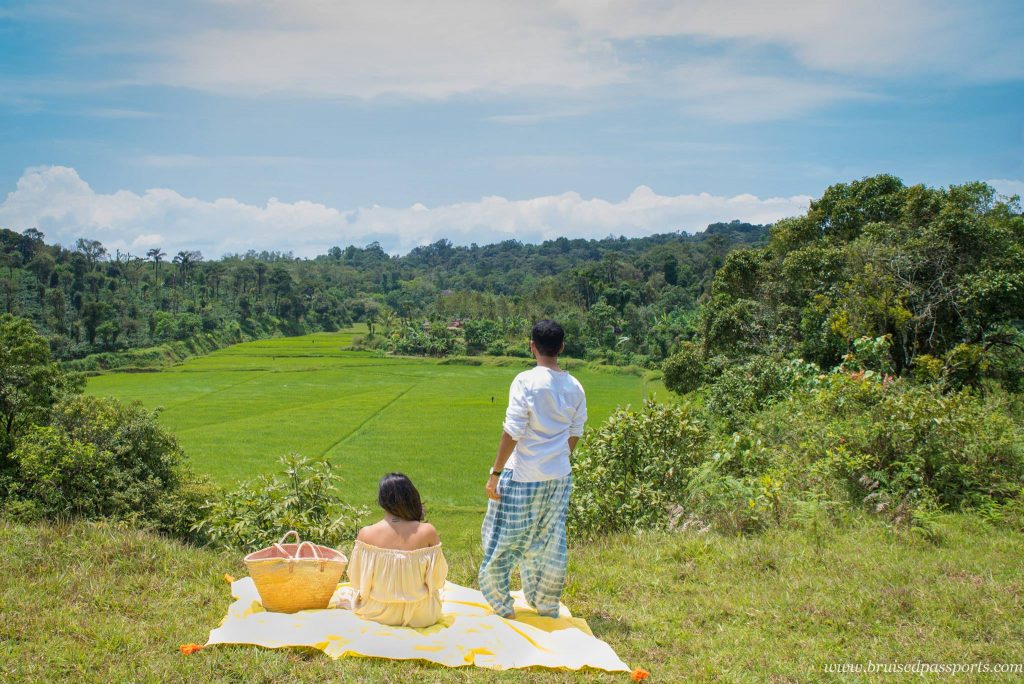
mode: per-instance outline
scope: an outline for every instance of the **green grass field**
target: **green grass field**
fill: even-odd
[[[486,499],[482,488],[500,436],[509,384],[522,365],[446,365],[430,359],[384,357],[374,353],[346,351],[355,330],[258,341],[232,346],[157,373],[112,373],[90,378],[87,392],[141,402],[149,408],[164,407],[159,419],[178,438],[196,468],[224,484],[276,469],[278,457],[291,451],[330,459],[345,480],[344,498],[350,503],[371,505],[375,500],[377,479],[386,472],[396,470],[407,473],[419,487],[429,514],[448,545],[476,544]],[[617,405],[639,405],[645,397],[666,393],[659,382],[649,383],[636,375],[583,369],[573,371],[587,389],[590,426],[599,425]]]
[[[732,537],[696,532],[618,535],[590,544],[571,544],[564,601],[631,665],[650,669],[652,682],[870,682],[882,675],[831,673],[829,665],[847,663],[1022,663],[1024,654],[1024,534],[1013,527],[962,514],[940,516],[936,541],[890,530],[878,519],[853,511],[849,516],[819,529],[772,529],[758,536]],[[419,483],[444,539],[453,581],[473,586],[479,561],[478,534],[485,503],[480,489],[498,437],[508,383],[520,367],[450,365],[342,351],[349,334],[317,335],[238,345],[158,373],[113,374],[91,378],[88,391],[165,407],[160,420],[177,434],[197,468],[226,484],[273,468],[278,455],[293,450],[312,456],[326,455],[342,469],[350,502],[371,504],[378,475],[389,469],[404,469]],[[245,574],[239,553],[187,546],[146,532],[101,523],[23,525],[0,520],[0,681],[165,682],[245,681],[250,682],[509,682],[630,681],[625,675],[537,670],[501,672],[369,659],[330,660],[319,652],[217,646],[188,657],[178,654],[178,644],[204,641],[230,603],[223,573]],[[615,407],[664,390],[635,376],[581,369],[577,373],[589,392],[592,428]],[[1016,681],[1020,675],[960,674],[956,682]],[[885,681],[936,681],[950,676],[884,675]]]
[[[937,545],[890,532],[877,521],[863,518],[819,534],[777,529],[757,537],[735,538],[691,532],[614,537],[570,550],[565,602],[630,665],[649,669],[652,682],[966,682],[1019,681],[1021,675],[866,675],[829,673],[830,663],[1021,663],[1024,659],[1024,535],[983,524],[976,518],[959,515],[942,518],[943,541]],[[555,672],[539,669],[499,673],[475,668],[449,669],[422,663],[352,658],[333,662],[321,653],[238,646],[213,647],[188,657],[178,654],[179,643],[204,642],[231,602],[223,573],[245,574],[239,554],[185,546],[147,533],[97,524],[27,526],[0,522],[0,682],[140,682],[629,682],[625,674]],[[448,551],[451,581],[472,585],[479,556],[463,548]]]

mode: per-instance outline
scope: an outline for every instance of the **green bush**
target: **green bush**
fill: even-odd
[[[110,478],[113,486],[107,494],[109,511],[117,516],[136,512],[147,518],[153,504],[165,494],[178,486],[184,454],[175,437],[157,422],[158,412],[145,409],[140,403],[125,404],[112,399],[90,396],[76,396],[60,403],[54,407],[51,424],[62,430],[73,440],[93,445],[97,450],[110,454],[112,458]]]
[[[393,350],[396,354],[440,357],[454,355],[466,355],[466,344],[459,331],[448,329],[442,321],[426,327],[409,326],[404,332],[393,340]]]
[[[356,507],[343,503],[339,497],[340,478],[327,460],[313,461],[296,454],[289,454],[280,459],[284,471],[279,475],[265,475],[243,482],[236,488],[206,502],[204,519],[194,526],[195,530],[216,545],[248,551],[267,546],[292,529],[298,531],[301,537],[318,543],[336,547],[353,540],[362,520],[370,512],[364,507]]]
[[[70,516],[75,517],[99,517],[113,514],[119,507],[115,505],[112,495],[117,494],[113,455],[109,452],[73,439],[61,429],[47,426],[33,426],[19,441],[12,455],[18,468],[13,492],[18,499],[33,502],[40,517]]]
[[[577,483],[570,506],[570,525],[583,537],[620,529],[657,528],[679,523],[731,533],[750,533],[772,526],[838,523],[859,509],[868,511],[896,529],[909,531],[934,541],[939,537],[938,515],[943,511],[970,510],[1019,521],[1019,499],[1024,481],[1024,441],[1013,415],[1020,410],[1019,399],[993,387],[983,393],[969,388],[955,391],[938,382],[918,383],[869,370],[820,372],[813,365],[759,358],[726,372],[709,387],[705,406],[688,414],[682,408],[647,404],[641,412],[619,411],[582,443],[574,471]]]
[[[68,373],[52,361],[49,347],[45,338],[37,332],[29,320],[3,313],[0,317],[0,475],[10,467],[7,457],[19,436],[34,425],[45,423],[51,407],[62,398],[81,391],[85,379],[77,373]]]
[[[768,474],[759,477],[738,475],[730,472],[729,455],[717,452],[690,471],[683,499],[683,510],[689,522],[696,522],[702,527],[709,527],[723,533],[740,534],[755,531],[781,521],[781,502],[778,482]]]
[[[700,345],[686,341],[680,344],[680,349],[677,353],[666,359],[662,366],[663,372],[663,381],[667,389],[680,395],[695,391],[714,379],[724,366],[724,360],[717,358],[707,359]]]
[[[575,455],[573,492],[569,506],[568,524],[574,536],[584,538],[620,530],[661,528],[669,525],[671,508],[680,498],[686,483],[687,470],[699,460],[704,431],[681,407],[649,402],[639,411],[619,408],[597,431],[589,432]]]
[[[211,487],[207,481],[192,474],[183,464],[184,454],[174,437],[158,424],[156,412],[150,412],[139,404],[127,405],[112,399],[87,396],[75,396],[62,401],[53,408],[49,426],[34,426],[19,438],[11,458],[15,466],[7,486],[10,494],[18,503],[11,503],[5,508],[20,512],[19,517],[55,517],[116,518],[185,538],[190,538],[189,528],[197,522],[201,503],[210,493]]]
[[[148,518],[136,520],[137,526],[151,528],[177,539],[199,544],[210,542],[200,527],[203,517],[204,507],[208,502],[222,495],[222,490],[205,475],[200,475],[183,468],[179,473],[177,486],[165,491],[162,496],[155,500],[148,513]]]
[[[832,374],[818,386],[797,391],[788,402],[772,406],[746,420],[742,443],[758,444],[758,458],[731,459],[744,465],[733,472],[746,477],[772,476],[780,481],[780,515],[787,518],[796,502],[814,499],[860,505],[867,496],[884,494],[891,500],[925,508],[932,505],[955,510],[979,507],[990,501],[1002,502],[1013,496],[1024,482],[1024,463],[1019,428],[1015,425],[1002,398],[996,395],[983,396],[970,390],[946,393],[938,384],[918,385],[865,372]]]
[[[753,356],[741,364],[723,369],[710,386],[705,406],[708,416],[713,419],[723,419],[730,429],[735,429],[744,419],[774,402],[789,396],[795,390],[808,384],[813,385],[820,373],[816,366],[798,360],[788,361],[766,356]]]
[[[862,337],[853,341],[849,351],[843,358],[837,370],[845,372],[870,372],[890,375],[894,373],[891,349],[892,345],[891,335],[885,335],[877,338]]]
[[[886,488],[891,491],[912,493],[925,488],[934,494],[940,504],[952,508],[973,507],[991,499],[1002,501],[1017,491],[1024,475],[1024,460],[1018,435],[1011,420],[996,402],[988,401],[969,390],[943,394],[929,387],[909,387],[904,391],[887,392],[869,418],[872,422],[867,446],[875,457],[875,467]]]

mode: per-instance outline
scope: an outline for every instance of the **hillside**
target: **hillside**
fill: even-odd
[[[212,335],[221,346],[246,339],[334,330],[359,321],[392,329],[428,320],[446,323],[453,318],[485,319],[499,325],[501,333],[466,339],[470,351],[483,351],[489,345],[504,354],[504,343],[522,338],[526,319],[557,314],[574,327],[571,354],[629,353],[660,359],[673,350],[673,336],[683,330],[714,271],[733,247],[761,242],[768,227],[736,222],[711,225],[704,234],[667,233],[640,238],[556,239],[537,245],[510,240],[498,244],[457,246],[444,239],[401,256],[388,254],[378,245],[335,247],[312,259],[295,258],[289,253],[252,251],[215,258],[187,249],[170,256],[157,247],[144,254],[110,253],[99,240],[80,238],[72,248],[45,242],[46,235],[33,228],[19,232],[0,228],[0,292],[6,312],[28,318],[46,336],[55,358],[66,360],[169,344]],[[209,348],[207,337],[196,343]]]
[[[823,669],[830,663],[1015,663],[1024,648],[1024,534],[964,516],[944,516],[939,544],[894,535],[875,522],[856,518],[836,531],[775,530],[755,538],[731,538],[693,532],[612,537],[598,544],[571,549],[566,603],[631,665],[649,669],[652,682],[709,681],[812,681],[836,679]],[[147,533],[94,522],[31,527],[0,521],[0,679],[29,682],[202,681],[294,682],[469,681],[625,681],[625,676],[537,671],[496,673],[472,668],[453,670],[413,663],[352,659],[334,662],[321,654],[217,646],[187,657],[177,652],[180,643],[202,642],[224,613],[230,597],[222,574],[244,575],[239,555],[189,547]],[[452,581],[471,584],[479,555],[474,547],[449,548]],[[867,677],[842,674],[842,681],[864,681]],[[958,681],[974,681],[979,678],[962,674]]]

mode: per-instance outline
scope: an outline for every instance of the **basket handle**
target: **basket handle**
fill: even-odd
[[[318,560],[322,560],[315,544],[309,541],[302,541],[296,549],[294,559],[300,559],[302,551],[302,549],[308,546],[312,552],[313,559]]]
[[[278,550],[282,557],[289,560],[294,557],[282,546],[291,535],[295,535],[295,542],[301,544],[301,539],[297,531],[291,530],[285,533],[279,541],[272,545]]]
[[[309,541],[303,541],[296,550],[295,559],[300,559],[302,548],[308,545],[312,552],[314,558],[318,563],[319,571],[324,573],[326,565],[326,559],[321,556],[317,548],[317,545]]]

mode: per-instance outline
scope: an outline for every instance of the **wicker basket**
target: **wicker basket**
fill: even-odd
[[[286,533],[278,543],[246,556],[244,560],[260,596],[263,606],[267,611],[293,613],[301,610],[326,608],[347,565],[347,557],[337,550],[300,540],[298,533],[293,530]],[[284,543],[292,535],[296,536],[294,543]]]

